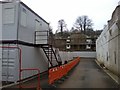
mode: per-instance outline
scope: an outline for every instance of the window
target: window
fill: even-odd
[[[35,23],[35,30],[38,31],[40,30],[40,23],[36,18]]]
[[[108,51],[107,53],[107,62],[108,60]]]
[[[6,24],[13,24],[14,23],[14,19],[15,15],[13,14],[15,14],[15,10],[13,6],[12,8],[6,8],[5,7],[4,12],[3,16],[4,14],[3,18],[4,17],[3,19],[3,23]]]
[[[67,45],[67,47],[70,47],[70,45]]]
[[[21,12],[21,25],[25,27],[26,27],[27,23],[27,14],[25,9],[23,8]]]

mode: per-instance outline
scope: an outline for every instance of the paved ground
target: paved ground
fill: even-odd
[[[36,78],[38,77],[34,78],[25,82],[21,84],[21,87],[34,88],[32,89],[27,89],[25,88],[19,89],[19,85],[11,85],[13,86],[9,85],[11,86],[7,85],[9,86],[2,89],[3,90],[38,90],[36,89],[38,85],[38,78]],[[50,87],[48,84],[48,73],[46,73],[40,76],[40,86],[41,88],[45,88]],[[1,90],[1,89],[0,88],[0,90]]]
[[[94,59],[81,59],[80,63],[70,72],[68,76],[63,78],[54,84],[57,88],[117,88],[118,86],[118,84],[105,73],[96,63]]]
[[[46,77],[41,79],[41,84],[42,90],[57,90],[58,88],[62,88],[60,89],[65,88],[117,88],[118,86],[118,84],[105,73],[96,63],[94,59],[87,59],[83,58],[85,59],[81,59],[80,63],[72,70],[71,71],[69,74],[56,82],[55,82],[53,86],[50,86],[48,84],[48,76],[44,76]],[[29,86],[35,86],[37,83],[36,84],[37,80],[35,79],[33,80],[31,80],[31,81],[24,84],[24,85]],[[56,87],[53,87],[54,85]],[[51,89],[50,89],[51,87],[53,88]],[[16,87],[15,85],[14,87]]]

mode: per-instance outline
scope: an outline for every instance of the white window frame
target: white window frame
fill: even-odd
[[[15,8],[13,7],[9,7],[11,8],[4,8],[3,15],[3,24],[14,24],[15,20]]]

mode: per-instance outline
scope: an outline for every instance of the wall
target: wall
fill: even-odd
[[[3,33],[2,40],[16,40],[17,38],[17,28],[18,20],[17,22],[18,14],[18,4],[14,3],[7,3],[3,4],[3,6],[2,11],[3,9],[2,13],[3,11],[2,15],[3,14],[2,18],[3,16],[3,28],[2,35]]]
[[[18,49],[17,48],[10,48],[12,49],[8,48],[3,48],[2,51],[2,80],[5,81],[15,81],[15,77],[19,77],[16,75],[19,65],[18,60],[19,60],[19,56]],[[2,46],[8,46],[8,44],[2,44]],[[10,46],[15,46],[16,47],[16,45],[11,45],[13,44],[9,45]]]
[[[108,49],[109,51],[109,57],[108,61],[109,59],[108,63],[109,61],[109,66],[106,66],[115,73],[117,74],[118,70],[118,56],[119,58],[118,53],[119,48],[118,47],[118,28],[116,24],[117,23],[114,23],[109,30],[111,30],[110,33],[111,31],[111,35],[109,35]]]
[[[12,3],[4,3],[3,6],[3,39],[1,40],[18,40],[30,43],[33,43],[34,45],[35,35],[35,31],[45,31],[47,30],[48,32],[49,28],[49,24],[39,16],[35,14],[35,12],[33,11],[28,7],[26,5],[19,2],[14,2]],[[38,25],[37,23],[38,20]],[[44,40],[43,43],[45,42]],[[45,38],[47,38],[46,36]]]
[[[92,51],[94,52],[85,51],[79,52],[66,52],[60,51],[59,53],[61,57],[62,61],[63,64],[65,60],[68,60],[66,61],[71,60],[75,57],[88,58],[96,58],[96,52]]]
[[[92,51],[84,51],[80,52],[73,52],[73,54],[76,58],[76,56],[80,56],[82,58],[96,58],[96,52]]]
[[[21,42],[22,41],[30,43],[34,43],[35,37],[35,31],[48,31],[49,29],[48,23],[45,22],[31,11],[31,9],[28,9],[24,4],[20,4],[19,13],[19,23],[18,38]],[[47,43],[47,37],[43,37],[43,34],[41,38],[38,39],[44,38],[42,39],[46,38],[46,40],[45,40],[41,42],[39,42],[44,44],[46,42]],[[26,20],[26,23],[21,23],[24,22],[25,22],[24,19],[25,17]]]
[[[102,63],[105,61],[103,60],[107,60],[109,52],[108,51],[108,43],[107,43],[109,39],[109,35],[108,26],[106,26],[103,31],[99,37],[96,41],[96,50],[97,54],[96,52],[97,56],[97,59]],[[104,53],[103,51],[104,49]]]
[[[118,49],[119,47],[118,54],[119,57],[118,58],[118,72],[120,72],[120,65],[119,67],[120,63],[120,30],[119,30],[118,43]],[[119,75],[120,77],[120,74]],[[120,82],[120,79],[119,80]]]
[[[48,69],[48,62],[46,57],[42,49],[38,48],[40,49],[32,47],[31,47],[20,45],[18,46],[21,48],[22,52],[22,67],[21,67],[22,69],[26,68],[30,69],[28,68],[37,68],[39,69],[41,73],[47,71]],[[3,75],[3,81],[10,81],[14,82],[18,80],[19,80],[19,59],[20,55],[19,54],[19,50],[15,48],[13,49],[3,49],[2,54],[3,52],[3,59],[2,57],[3,65],[3,69],[2,67],[3,71],[2,73]],[[37,71],[26,71],[24,72],[23,70],[22,75],[22,79],[25,78],[29,77],[36,74]],[[9,46],[17,46],[13,44],[12,44]],[[4,44],[4,46],[8,46],[8,44]],[[8,64],[9,62],[9,66],[5,66]]]
[[[2,4],[0,2],[0,41],[2,38]],[[3,85],[1,85],[2,77],[2,60],[0,59],[0,87]],[[2,55],[2,49],[0,47],[0,57],[1,59]]]
[[[22,68],[39,68],[41,73],[47,71],[48,69],[48,61],[46,57],[46,56],[41,48],[28,47],[28,46],[19,45],[22,49]],[[32,72],[25,72],[27,73],[23,73],[23,77],[25,78],[33,74],[35,74],[35,71],[34,73]]]
[[[20,45],[16,44],[17,45],[22,49],[22,68],[39,68],[41,73],[48,70],[48,62],[46,57],[44,54],[44,53],[41,48],[37,48],[29,46],[26,46],[30,43],[34,44],[35,35],[35,31],[37,31],[48,30],[49,28],[48,23],[40,17],[33,11],[28,7],[22,3],[18,2],[19,3],[14,2],[12,3],[7,3],[3,4],[3,26],[2,33],[3,35],[2,40],[18,40],[26,42],[24,45]],[[3,63],[3,70],[2,75],[3,81],[12,81],[14,82],[18,80],[19,72],[19,55],[18,50],[14,49],[5,49],[7,50],[2,50],[3,56],[6,58],[4,58],[0,57],[1,58],[2,58]],[[34,73],[34,71],[32,72],[23,72],[23,76],[21,77],[25,78],[36,74],[36,70]],[[39,25],[35,22],[38,21],[40,22]],[[9,45],[7,44],[6,44],[7,46]],[[41,24],[43,25],[40,25]]]
[[[97,60],[101,63],[105,65],[105,67],[112,71],[114,73],[118,75],[119,73],[120,75],[120,72],[118,70],[120,69],[118,65],[119,65],[120,60],[119,59],[119,53],[120,55],[119,50],[120,50],[119,43],[119,36],[120,36],[119,32],[119,28],[116,23],[119,21],[114,21],[114,23],[110,26],[106,26],[103,31],[99,37],[96,42],[96,46]]]

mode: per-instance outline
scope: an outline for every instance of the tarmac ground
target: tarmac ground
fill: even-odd
[[[90,90],[96,88],[96,89],[98,88],[102,90],[112,90],[110,89],[115,90],[120,90],[118,87],[119,87],[119,85],[100,67],[95,61],[95,59],[87,58],[81,58],[80,62],[65,76],[59,80],[54,83],[53,85],[49,85],[48,82],[48,75],[43,75],[43,76],[40,81],[40,85],[42,89],[43,90],[60,90],[58,89],[62,90],[67,89],[65,90],[70,89],[79,89],[77,90],[82,89],[89,88]],[[26,86],[30,87],[28,86],[36,87],[37,83],[37,78],[29,80],[29,82],[26,82],[22,84],[22,86]],[[19,86],[17,85],[13,86],[8,88],[15,88]],[[24,90],[26,89],[22,89],[20,90]],[[13,89],[8,89],[11,90]]]
[[[118,84],[107,74],[106,74],[102,68],[101,69],[99,65],[97,65],[97,62],[96,64],[95,59],[85,58],[81,58],[81,59],[78,65],[65,77],[64,77],[60,80],[58,80],[55,84],[54,82],[54,86],[56,86],[56,88],[118,88]]]

